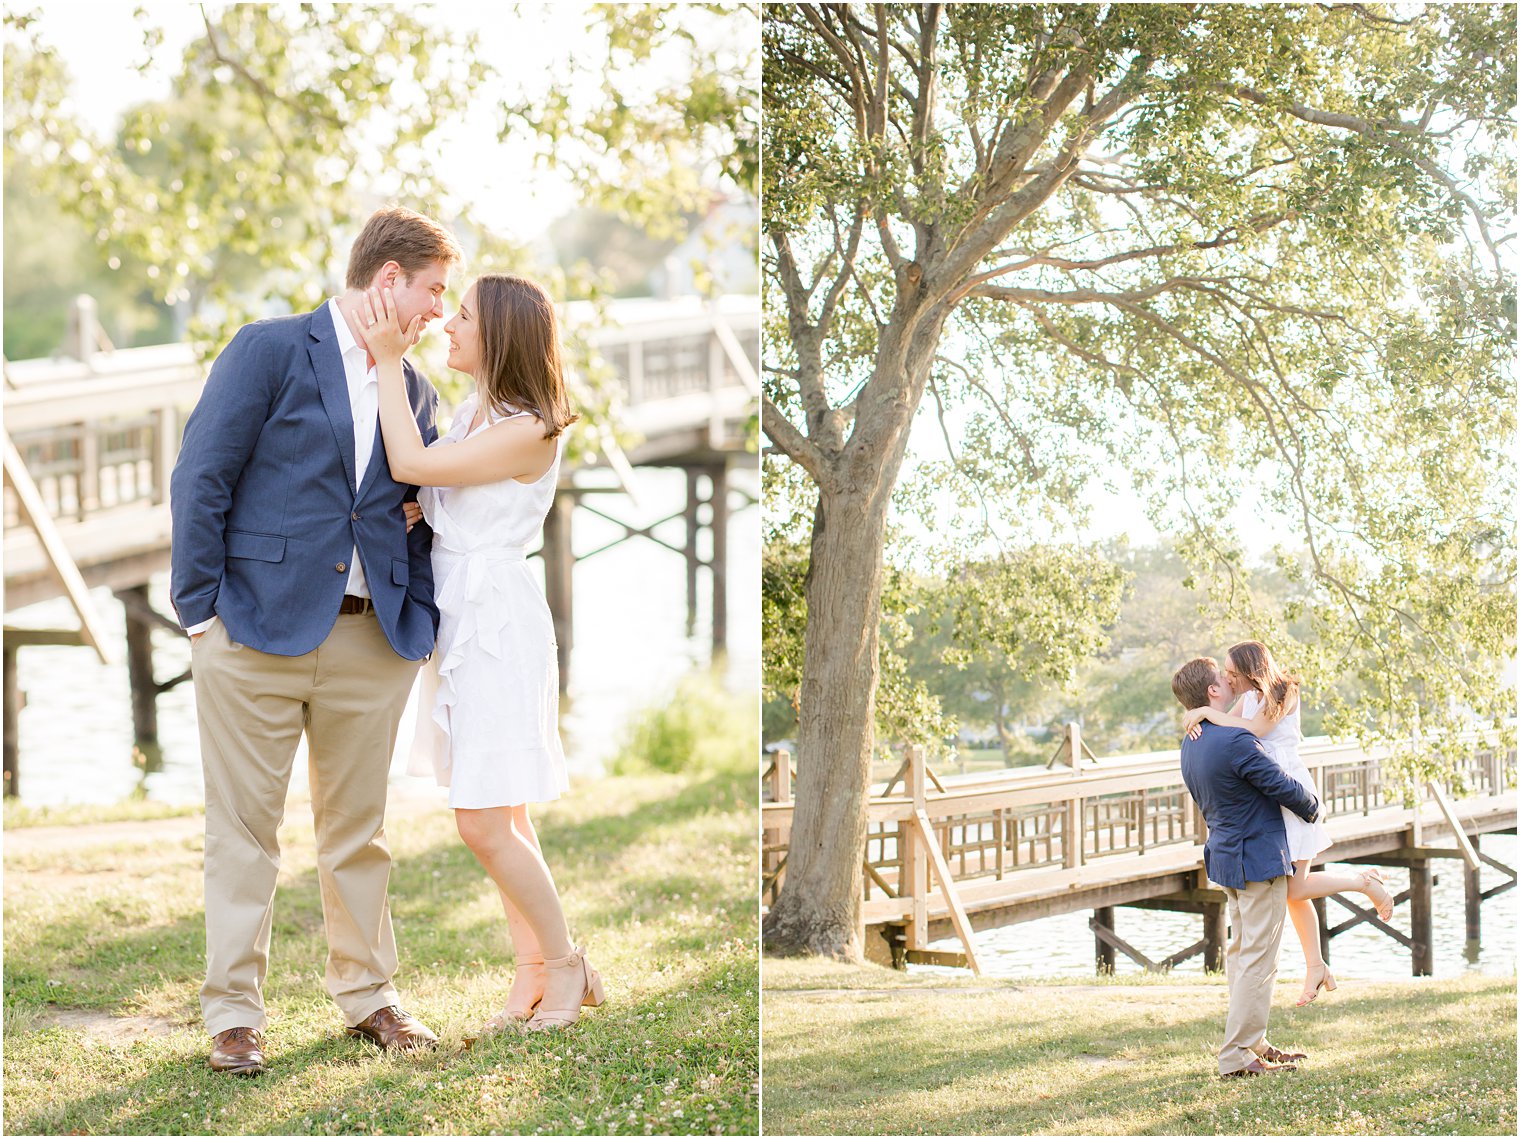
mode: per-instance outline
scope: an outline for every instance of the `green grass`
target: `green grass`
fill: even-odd
[[[114,804],[49,806],[33,807],[12,799],[5,799],[3,806],[3,826],[6,831],[42,826],[79,825],[115,822],[139,822],[201,814],[200,804],[170,804],[147,800],[124,800]]]
[[[493,890],[455,833],[450,812],[440,806],[397,805],[386,825],[395,862],[390,893],[402,966],[396,979],[404,1004],[443,1037],[438,1053],[392,1058],[342,1034],[342,1019],[322,987],[325,947],[309,820],[286,823],[268,985],[270,1071],[255,1081],[211,1073],[197,999],[202,967],[201,840],[133,836],[115,845],[6,844],[4,1113],[7,1133],[224,1134],[754,1133],[758,1120],[758,1015],[756,864],[752,776],[738,768],[685,775],[650,774],[586,781],[536,817],[574,932],[605,977],[610,999],[566,1033],[488,1038],[465,1051],[462,1040],[500,1005],[511,977],[504,922]]]
[[[765,1019],[764,1128],[770,1134],[1257,1134],[1516,1134],[1515,979],[1471,975],[1452,980],[1366,983],[1350,981],[1312,1007],[1293,1008],[1296,986],[1284,978],[1274,1004],[1269,1039],[1312,1056],[1300,1072],[1252,1080],[1220,1081],[1216,1060],[1227,995],[1221,978],[1075,978],[1039,984],[895,972],[877,967],[766,958],[764,965]]]

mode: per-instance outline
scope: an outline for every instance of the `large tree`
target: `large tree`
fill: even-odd
[[[1021,519],[1053,504],[1076,504],[1091,480],[1129,481],[1200,571],[1218,609],[1259,634],[1277,629],[1253,606],[1244,545],[1227,520],[1240,499],[1284,542],[1283,570],[1303,578],[1314,637],[1299,647],[1299,669],[1326,686],[1347,670],[1361,674],[1361,700],[1332,710],[1334,729],[1401,736],[1418,723],[1428,740],[1503,718],[1498,665],[1514,636],[1509,506],[1514,306],[1504,252],[1513,187],[1514,7],[1499,6],[1023,4],[767,5],[763,25],[763,244],[768,320],[764,429],[775,456],[793,465],[813,496],[796,804],[785,887],[764,922],[768,950],[856,956],[860,867],[875,696],[884,535],[918,410],[928,394],[958,440],[957,477],[974,488],[990,527],[1017,543]]]

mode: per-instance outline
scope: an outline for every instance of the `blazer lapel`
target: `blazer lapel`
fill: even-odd
[[[375,437],[371,447],[370,460],[365,473],[362,484],[356,493],[362,495],[373,483],[382,467],[385,467],[388,474],[388,462],[385,451],[380,423],[378,414],[376,420]]]
[[[312,315],[308,350],[323,405],[331,424],[350,487],[357,491],[355,468],[354,426],[346,376],[328,303],[324,302]]]
[[[388,462],[380,420],[377,414],[375,438],[372,446],[370,461],[361,486],[357,493],[362,494],[371,487],[382,467],[389,473]],[[418,383],[414,382],[415,373],[408,361],[402,360],[403,376],[409,402],[414,418],[420,415],[419,404]]]

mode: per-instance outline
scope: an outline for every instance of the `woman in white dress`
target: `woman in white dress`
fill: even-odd
[[[1225,673],[1238,702],[1226,713],[1207,707],[1189,710],[1184,717],[1184,729],[1195,734],[1200,720],[1251,731],[1281,768],[1319,799],[1320,795],[1307,766],[1299,754],[1300,728],[1300,696],[1298,679],[1282,671],[1265,645],[1252,639],[1233,646],[1226,655]],[[1323,958],[1312,900],[1338,893],[1359,892],[1367,896],[1384,922],[1392,916],[1393,900],[1375,867],[1359,872],[1310,872],[1309,868],[1332,844],[1322,822],[1307,823],[1285,807],[1282,811],[1288,845],[1295,872],[1289,883],[1287,907],[1304,952],[1307,968],[1303,991],[1297,1003],[1302,1006],[1315,1000],[1321,988],[1333,992],[1338,986]]]
[[[434,533],[432,558],[440,627],[435,654],[436,692],[418,713],[432,772],[448,790],[459,833],[499,889],[518,965],[505,1005],[486,1025],[486,1031],[522,1026],[534,1031],[568,1026],[604,998],[601,977],[570,938],[561,904],[528,813],[528,804],[556,799],[568,786],[557,724],[558,686],[556,646],[551,614],[525,560],[528,547],[540,534],[555,493],[563,429],[576,419],[565,397],[554,307],[539,286],[519,276],[483,275],[466,290],[458,312],[444,327],[450,339],[449,366],[475,378],[476,392],[462,404],[447,435],[425,448],[406,396],[400,359],[421,334],[420,317],[401,329],[389,291],[370,291],[364,336],[378,374],[380,420],[391,477],[421,487],[418,502]]]

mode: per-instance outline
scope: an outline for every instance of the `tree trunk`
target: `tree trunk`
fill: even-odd
[[[766,951],[779,954],[816,954],[853,962],[861,959],[862,866],[866,832],[866,805],[873,748],[885,528],[890,501],[905,455],[912,414],[921,399],[944,318],[915,321],[900,303],[879,345],[876,372],[860,398],[854,433],[838,455],[835,477],[822,486],[814,520],[806,590],[807,611],[795,804],[784,884],[762,927]]]
[[[785,954],[817,954],[844,960],[860,960],[861,867],[865,840],[865,807],[873,748],[886,501],[823,493],[816,509],[806,589],[807,613],[795,805],[784,885],[763,926],[766,952]]]
[[[993,692],[993,701],[996,707],[995,724],[1001,747],[1005,757],[1005,766],[1012,766],[1013,758],[1012,749],[1015,737],[1008,727],[1007,722],[1007,707],[1002,688],[998,687]]]

